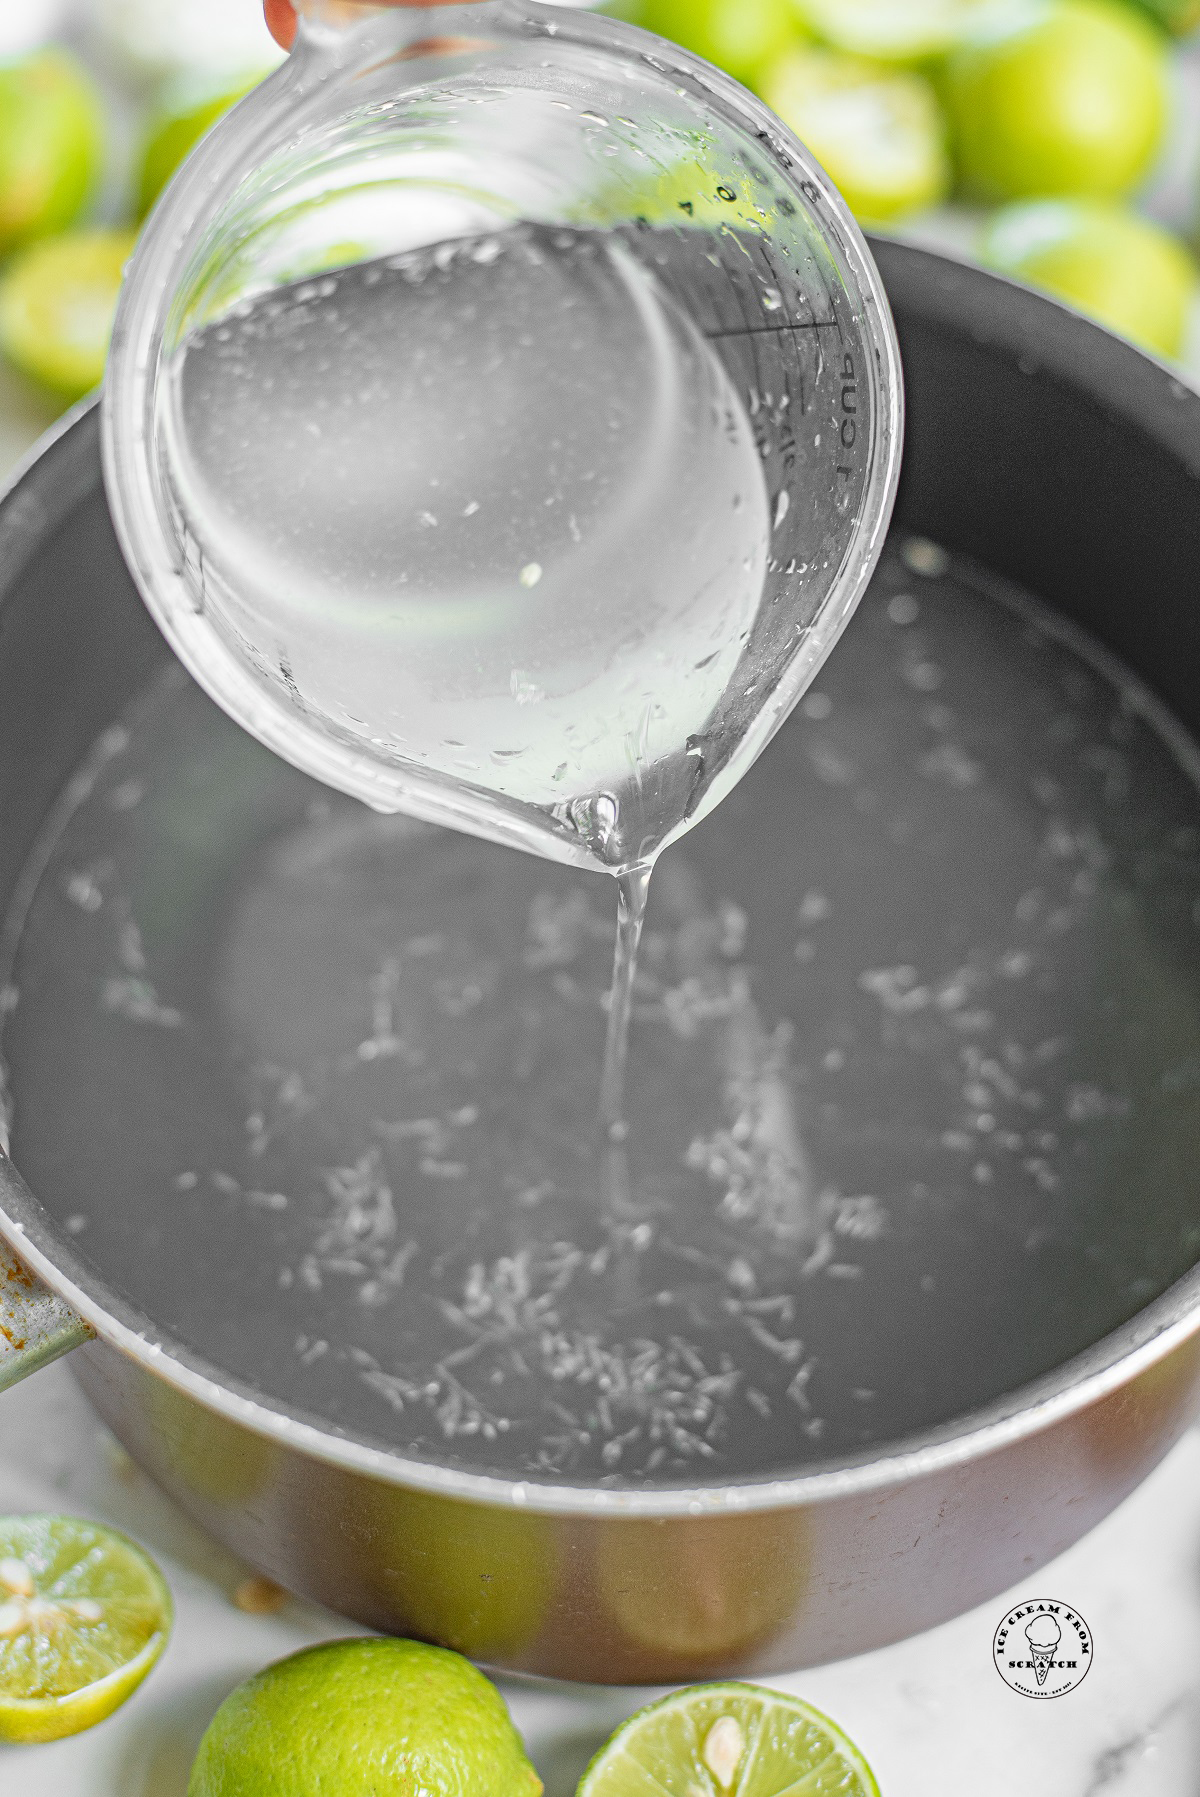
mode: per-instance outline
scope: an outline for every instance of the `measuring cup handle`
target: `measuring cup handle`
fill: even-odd
[[[94,1337],[94,1330],[55,1294],[4,1243],[0,1241],[0,1392]]]

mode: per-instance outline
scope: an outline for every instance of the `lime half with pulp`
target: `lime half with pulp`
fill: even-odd
[[[874,1775],[856,1747],[827,1717],[795,1697],[743,1683],[719,1683],[688,1688],[635,1714],[610,1739],[589,1766],[579,1787],[580,1797],[771,1797],[880,1797]]]
[[[764,71],[758,88],[766,103],[790,126],[818,159],[857,217],[866,222],[883,222],[914,209],[934,205],[946,197],[951,179],[944,124],[931,84],[919,73],[882,66],[832,51],[802,49],[785,55]]]
[[[74,232],[33,244],[13,258],[0,276],[0,348],[16,368],[66,401],[73,401],[97,386],[102,378],[124,269],[134,247],[135,235],[127,231],[90,230]]]
[[[96,1523],[71,1517],[38,1514],[0,1518],[0,1741],[44,1742],[75,1734],[106,1718],[129,1697],[155,1664],[167,1642],[172,1618],[171,1596],[161,1575],[146,1555],[129,1539]]]

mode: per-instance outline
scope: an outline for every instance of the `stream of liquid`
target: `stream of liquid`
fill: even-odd
[[[618,877],[618,917],[612,983],[608,1004],[608,1020],[600,1102],[600,1120],[610,1141],[619,1144],[627,1133],[625,1104],[630,1032],[640,944],[646,918],[652,868],[640,867]]]

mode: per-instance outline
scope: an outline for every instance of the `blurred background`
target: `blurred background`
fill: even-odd
[[[698,51],[756,90],[814,150],[863,223],[988,265],[1060,296],[1179,368],[1184,379],[1200,379],[1200,0],[607,0],[607,8]],[[123,266],[158,192],[203,132],[280,59],[255,0],[5,0],[0,7],[0,475],[7,471],[57,414],[99,381]]]

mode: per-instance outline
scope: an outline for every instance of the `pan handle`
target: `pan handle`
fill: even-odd
[[[66,1353],[94,1338],[94,1330],[18,1259],[7,1245],[0,1241],[0,1392]]]

